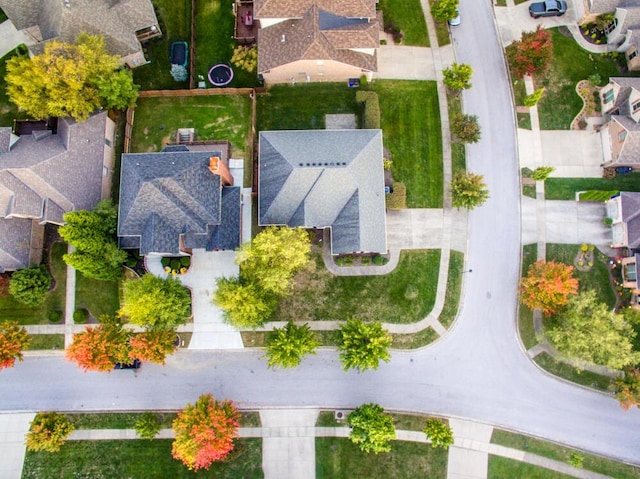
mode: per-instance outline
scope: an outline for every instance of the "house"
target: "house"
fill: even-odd
[[[377,70],[376,50],[379,45],[380,20],[376,11],[376,0],[255,0],[253,7],[253,17],[259,21],[258,38],[258,72],[266,83],[284,83],[330,81],[344,81],[365,75],[370,79]]]
[[[25,33],[30,40],[29,49],[34,54],[43,53],[45,42],[56,39],[72,44],[81,32],[103,36],[109,53],[119,56],[123,63],[132,68],[147,63],[141,43],[162,34],[151,0],[0,0],[0,6],[17,29]]]
[[[613,77],[608,84],[600,90],[600,94],[603,114],[609,119],[600,130],[603,153],[603,167],[618,166],[628,166],[636,168],[640,167],[640,78]]]
[[[331,229],[331,254],[362,252],[387,253],[382,134],[381,130],[318,130],[294,131],[262,131],[259,136],[258,220],[260,225],[284,225],[295,227]]]
[[[621,260],[623,287],[633,289],[632,304],[638,305],[640,292],[637,275],[637,269],[640,264],[640,192],[623,192],[606,202],[606,213],[611,222],[612,236],[612,248],[627,248],[629,255]]]
[[[241,188],[233,186],[234,179],[228,167],[227,153],[228,145],[189,145],[168,146],[158,153],[122,154],[118,233],[120,248],[139,249],[141,255],[162,255],[167,256],[188,255],[192,249],[219,250],[233,250],[241,244]]]
[[[63,224],[63,214],[70,211],[94,208],[99,201],[110,196],[111,169],[114,155],[112,145],[115,126],[105,112],[99,112],[80,124],[69,118],[61,118],[49,125],[42,122],[28,122],[15,132],[5,127],[0,128],[0,234],[0,272],[11,271],[40,263],[42,256],[42,242],[45,224]]]

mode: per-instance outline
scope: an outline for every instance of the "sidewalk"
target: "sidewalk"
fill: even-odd
[[[20,479],[21,477],[25,454],[25,445],[24,447],[25,436],[29,429],[30,423],[35,416],[35,413],[16,413],[14,414],[0,414],[0,449],[2,452],[2,460],[0,460],[0,479]]]

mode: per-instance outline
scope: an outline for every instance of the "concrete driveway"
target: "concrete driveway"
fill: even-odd
[[[21,32],[18,32],[12,22],[7,20],[0,24],[0,57],[5,55],[16,47],[21,44],[29,44],[33,43],[26,35]]]
[[[503,46],[506,46],[519,39],[524,31],[535,31],[539,24],[546,29],[560,26],[564,26],[577,23],[578,17],[578,11],[573,7],[573,2],[569,1],[567,13],[563,16],[559,17],[551,17],[536,19],[532,19],[529,14],[528,10],[530,1],[513,7],[498,7],[494,8],[496,21]]]
[[[378,72],[374,73],[374,78],[383,79],[428,80],[436,80],[436,75],[434,66],[432,49],[424,47],[385,45],[377,49]],[[451,65],[455,60],[453,48],[451,44],[439,49],[439,51],[444,69]]]

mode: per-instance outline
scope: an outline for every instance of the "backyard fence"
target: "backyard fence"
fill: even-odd
[[[133,124],[134,122],[135,108],[128,108],[126,112],[125,134],[124,137],[124,153],[129,153],[130,149],[130,144]]]
[[[155,90],[139,91],[139,98],[160,97],[172,97],[195,96],[222,95],[248,95],[258,93],[265,91],[264,89],[246,88],[209,88],[205,89],[195,89],[173,90]]]

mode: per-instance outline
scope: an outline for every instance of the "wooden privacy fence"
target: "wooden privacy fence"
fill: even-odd
[[[130,149],[130,144],[133,124],[134,120],[135,112],[135,108],[128,108],[126,112],[125,134],[124,139],[124,153],[129,153]]]
[[[246,95],[265,92],[267,90],[263,88],[255,89],[257,88],[209,88],[205,89],[195,89],[173,90],[157,90],[139,91],[139,98],[160,97],[173,97],[196,96],[223,95]]]

